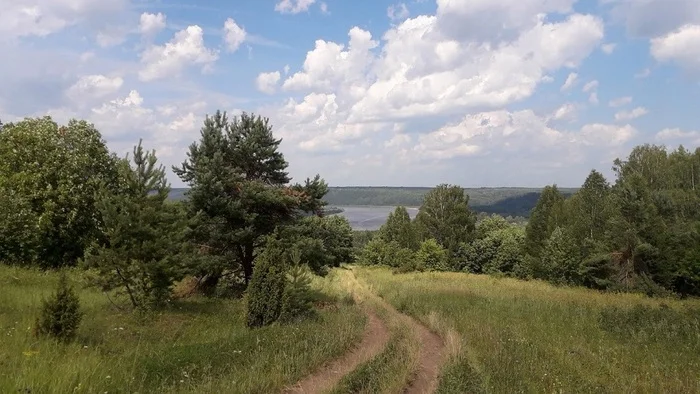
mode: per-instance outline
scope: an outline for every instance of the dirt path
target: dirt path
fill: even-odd
[[[404,392],[408,394],[414,394],[433,393],[437,390],[440,367],[444,360],[444,342],[437,334],[431,331],[421,323],[410,317],[404,315],[411,321],[409,324],[413,325],[420,337],[421,346],[419,356],[419,366],[414,378]]]
[[[328,364],[324,365],[321,369],[305,378],[293,386],[284,390],[283,393],[322,393],[331,389],[347,374],[353,371],[356,367],[372,358],[384,349],[390,337],[390,334],[385,325],[375,313],[367,309],[366,311],[368,320],[361,342],[354,349],[337,359]]]
[[[433,393],[437,390],[440,368],[445,359],[445,346],[442,338],[415,319],[398,311],[394,307],[360,283],[352,271],[351,282],[353,296],[359,304],[366,299],[370,299],[408,326],[417,334],[420,345],[418,356],[418,365],[408,385],[404,388],[403,393],[410,394],[422,394]],[[368,361],[385,349],[390,337],[390,333],[385,324],[372,310],[370,306],[365,306],[365,310],[368,320],[361,342],[352,350],[339,358],[323,366],[316,372],[306,377],[293,386],[286,389],[282,393],[309,393],[320,394],[332,389],[343,377],[351,372],[361,364]]]

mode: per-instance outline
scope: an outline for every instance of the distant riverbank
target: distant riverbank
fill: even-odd
[[[342,209],[342,212],[337,214],[347,218],[353,230],[378,230],[386,221],[389,214],[395,210],[395,206],[338,206],[337,208]],[[411,218],[414,218],[418,212],[418,207],[407,207],[407,210]]]

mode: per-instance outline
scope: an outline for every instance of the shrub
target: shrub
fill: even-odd
[[[416,263],[424,267],[429,270],[445,271],[449,269],[448,262],[448,256],[447,252],[443,247],[439,245],[435,239],[427,239],[421,243],[420,247],[416,255]]]
[[[279,318],[282,306],[282,299],[285,289],[286,261],[283,248],[280,241],[270,237],[264,250],[256,259],[256,265],[248,288],[247,301],[247,311],[246,322],[249,327],[259,327],[272,324]]]
[[[49,336],[62,340],[71,340],[75,335],[82,318],[82,312],[80,311],[79,298],[68,284],[66,273],[62,273],[60,277],[57,289],[53,296],[43,302],[41,313],[36,322],[35,329],[35,334]]]

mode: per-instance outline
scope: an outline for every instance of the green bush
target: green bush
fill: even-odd
[[[270,238],[264,250],[256,259],[255,269],[248,288],[247,299],[247,313],[246,322],[249,327],[259,327],[269,325],[278,320],[282,307],[282,299],[285,289],[286,263],[283,248],[279,246],[280,241]]]
[[[66,273],[62,273],[60,277],[57,289],[51,298],[44,300],[40,315],[36,322],[35,329],[35,334],[53,337],[62,340],[69,340],[73,338],[82,319],[82,313],[80,310],[79,298],[68,284]]]
[[[445,271],[449,269],[448,258],[447,251],[441,246],[440,246],[436,240],[431,238],[422,242],[418,251],[416,254],[416,263],[428,270]]]

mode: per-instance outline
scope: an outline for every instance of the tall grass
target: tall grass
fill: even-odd
[[[0,392],[64,393],[79,392],[157,392],[266,393],[278,391],[312,371],[326,361],[342,354],[360,339],[366,320],[357,307],[348,302],[337,302],[345,293],[337,288],[334,275],[314,281],[314,287],[324,300],[317,319],[291,325],[277,325],[255,330],[244,328],[243,301],[194,298],[179,301],[167,310],[144,320],[127,311],[120,311],[102,293],[83,287],[78,273],[71,275],[73,285],[78,290],[85,315],[75,341],[67,345],[32,335],[31,328],[38,313],[41,299],[52,292],[57,281],[57,274],[0,266]]]
[[[419,273],[395,275],[385,268],[357,268],[358,275],[371,284],[378,293],[400,310],[417,317],[446,336],[451,329],[458,333],[460,342],[443,370],[438,393],[490,392],[597,392],[687,393],[700,392],[700,300],[651,299],[640,295],[602,293],[580,288],[559,288],[539,281],[527,282],[512,279],[456,273]]]

